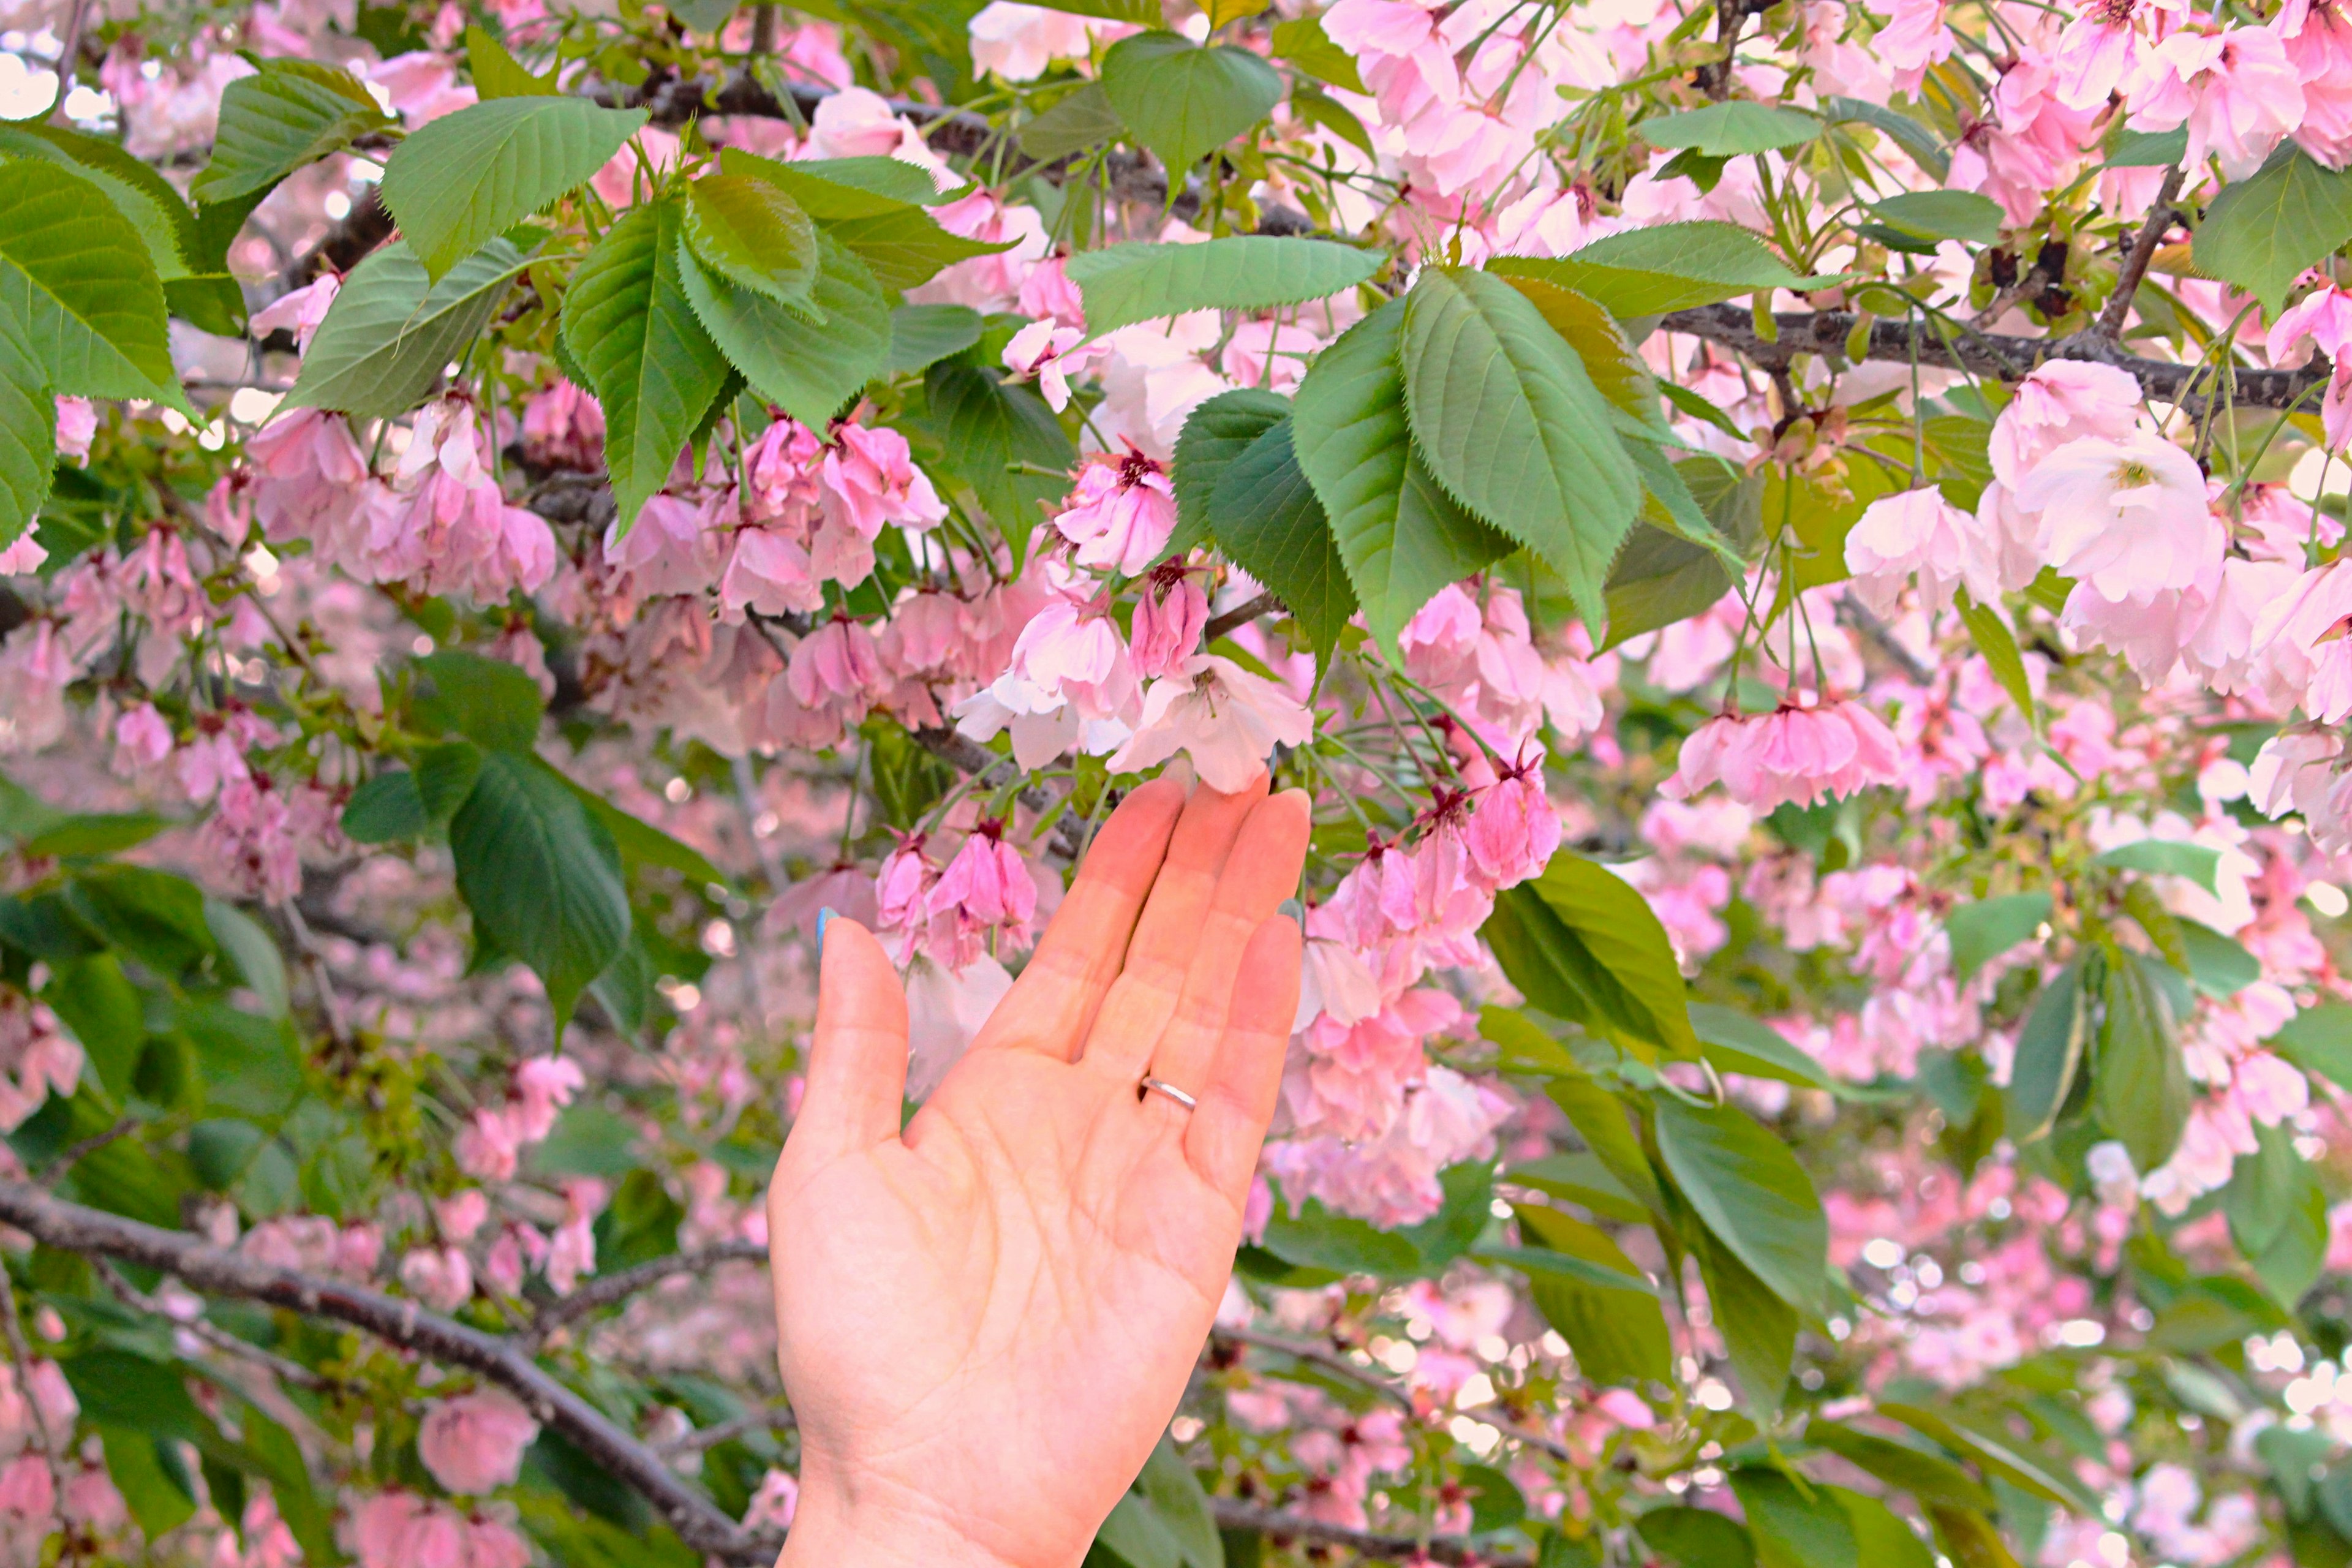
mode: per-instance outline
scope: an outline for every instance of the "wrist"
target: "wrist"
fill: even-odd
[[[776,1568],[1075,1568],[1085,1553],[1083,1544],[1074,1556],[1030,1542],[991,1539],[985,1521],[950,1520],[930,1500],[871,1478],[850,1482],[813,1475],[804,1468],[799,1503]]]

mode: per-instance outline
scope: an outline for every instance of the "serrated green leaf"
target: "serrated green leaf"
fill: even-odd
[[[1801,1488],[1777,1469],[1748,1468],[1732,1471],[1728,1481],[1745,1513],[1761,1568],[1859,1568],[1862,1560],[1851,1521],[1824,1487]]]
[[[1741,1408],[1758,1421],[1769,1420],[1780,1407],[1790,1375],[1800,1313],[1748,1268],[1732,1251],[1708,1234],[1690,1238],[1715,1323],[1724,1341],[1727,1360]]]
[[[1826,1303],[1827,1222],[1811,1183],[1785,1143],[1736,1105],[1704,1109],[1662,1095],[1655,1100],[1655,1131],[1659,1155],[1677,1186],[1716,1237],[1780,1299],[1810,1316],[1820,1316]]]
[[[1146,26],[1161,26],[1161,10],[1156,0],[1034,0],[1039,8]]]
[[[255,74],[231,81],[222,94],[219,121],[209,163],[191,184],[191,194],[200,202],[217,203],[264,192],[298,169],[345,147],[357,137],[395,124],[359,79],[347,70],[298,58],[276,58],[266,61]]]
[[[418,838],[426,831],[428,822],[414,773],[407,770],[397,770],[377,774],[362,783],[353,793],[341,814],[341,826],[345,836],[356,843],[373,845]]]
[[[964,306],[950,304],[901,305],[890,312],[890,344],[887,374],[894,376],[914,374],[971,346],[979,341],[984,322],[979,312]]]
[[[1403,348],[1406,405],[1412,433],[1435,479],[1470,510],[1534,551],[1565,579],[1581,615],[1595,628],[1603,623],[1607,573],[1634,521],[1642,492],[1631,458],[1613,433],[1610,411],[1573,350],[1511,284],[1482,272],[1427,268],[1407,298]]]
[[[828,236],[820,237],[821,270],[809,299],[824,322],[814,325],[792,308],[716,276],[681,245],[676,265],[686,298],[705,331],[758,394],[814,429],[823,430],[831,417],[871,379],[887,373],[892,339],[891,315],[881,293],[859,259]]]
[[[1327,658],[1357,605],[1324,511],[1297,458],[1288,418],[1272,424],[1224,468],[1211,493],[1208,505],[1209,524],[1221,551],[1281,599],[1301,626],[1318,661]]]
[[[786,161],[768,159],[733,147],[720,152],[721,172],[756,177],[778,185],[817,223],[825,224],[849,219],[885,216],[908,207],[929,206],[945,199],[928,172],[898,159],[879,156]]]
[[[2083,1513],[2096,1513],[2098,1499],[2062,1468],[2013,1439],[1987,1429],[1988,1424],[1904,1402],[1882,1401],[1877,1413],[1898,1421],[1979,1465],[1986,1472],[2046,1501]]]
[[[775,184],[751,175],[721,174],[694,181],[687,186],[683,234],[694,255],[709,271],[733,284],[790,306],[807,300],[820,273],[816,229],[805,213]]]
[[[1087,82],[1054,103],[1051,107],[1023,124],[1018,133],[1023,151],[1029,158],[1041,162],[1053,162],[1107,145],[1119,135],[1124,127],[1098,82]]]
[[[2155,962],[2134,954],[2113,954],[2107,969],[2102,1019],[2093,1072],[2093,1092],[2102,1124],[2126,1147],[2138,1172],[2151,1172],[2165,1163],[2178,1144],[2193,1097],[2177,1037],[2178,1026],[2171,1002],[2149,971]]]
[[[1917,120],[1890,107],[1852,98],[1832,96],[1822,100],[1822,110],[1832,123],[1864,122],[1889,135],[1916,163],[1940,181],[1947,176],[1950,161],[1936,131]]]
[[[31,527],[48,494],[55,466],[55,401],[41,366],[17,327],[0,314],[0,548],[11,543]]]
[[[171,359],[163,286],[139,233],[96,184],[58,163],[15,159],[0,163],[0,309],[15,321],[14,333],[53,392],[109,398],[153,398],[184,412],[188,407]]]
[[[1271,32],[1270,47],[1273,56],[1317,80],[1357,93],[1367,91],[1355,59],[1330,40],[1319,16],[1299,17],[1277,22]]]
[[[530,257],[499,237],[433,283],[404,241],[396,240],[368,255],[345,280],[303,358],[300,373],[282,408],[319,407],[366,417],[392,417],[415,407],[433,393],[448,363],[460,360]]]
[[[1869,1568],[1939,1568],[1939,1559],[1910,1524],[1877,1498],[1843,1488],[1816,1486],[1816,1492],[1835,1504],[1845,1514],[1856,1543],[1858,1562]]]
[[[1076,462],[1076,450],[1034,387],[1004,384],[994,372],[950,361],[932,365],[926,376],[927,421],[949,471],[968,483],[982,509],[1020,559],[1033,532],[1044,520],[1042,507],[1066,493],[1069,481],[1060,477]]]
[[[1691,1023],[1701,1043],[1704,1058],[1719,1070],[1832,1091],[1837,1086],[1821,1064],[1768,1024],[1728,1007],[1695,1002],[1687,1008]]]
[[[1506,276],[1535,278],[1595,299],[1621,321],[1717,302],[1767,289],[1800,289],[1813,281],[1795,273],[1759,237],[1735,225],[1713,220],[1695,220],[1625,230],[1596,239],[1563,258],[1501,257],[1488,263],[1488,270]]]
[[[1734,100],[1643,120],[1633,128],[1650,145],[1663,149],[1686,149],[1705,156],[1722,158],[1775,151],[1809,142],[1822,134],[1823,121],[1801,110]]]
[[[2332,171],[2289,143],[2251,177],[2227,184],[2213,200],[2192,237],[2191,259],[2200,273],[2232,284],[2259,300],[2267,317],[2276,317],[2287,293],[2300,277],[2352,239],[2352,169]]]
[[[425,734],[460,736],[488,749],[528,752],[533,750],[544,713],[545,701],[530,675],[509,661],[457,650],[444,650],[414,660],[415,681],[409,710],[412,723]]]
[[[50,160],[67,165],[100,188],[144,240],[158,274],[166,284],[190,277],[190,262],[198,251],[195,216],[180,193],[150,164],[127,153],[119,143],[52,124],[16,122],[0,124],[0,154]]]
[[[469,25],[466,30],[467,56],[469,73],[479,100],[556,95],[559,89],[552,72],[543,77],[530,72],[495,37],[478,26]]]
[[[419,749],[414,772],[415,785],[426,824],[433,828],[444,830],[470,794],[482,768],[485,752],[471,742],[461,739]]]
[[[2006,1123],[2009,1136],[2021,1145],[2044,1136],[2067,1101],[2089,1042],[2092,1026],[2090,998],[2084,990],[2082,962],[2078,959],[2066,966],[2040,992],[2020,1031],[2006,1095]]]
[[[1906,192],[1870,203],[1870,209],[1886,225],[1929,240],[1958,239],[1990,245],[1997,242],[2005,218],[2000,205],[1989,197],[1973,192],[1949,190]]]
[[[1529,1270],[1531,1294],[1540,1313],[1569,1342],[1581,1374],[1595,1384],[1639,1384],[1647,1380],[1672,1381],[1672,1344],[1664,1315],[1654,1299],[1635,1299],[1633,1292]],[[1638,1278],[1641,1272],[1605,1231],[1554,1209],[1522,1204],[1514,1206],[1521,1232],[1543,1247],[1617,1275]]]
[[[1864,1431],[1840,1421],[1816,1417],[1808,1423],[1804,1434],[1805,1441],[1836,1455],[1888,1485],[1908,1493],[1922,1502],[1978,1509],[1995,1507],[1991,1492],[1950,1459],[1913,1444]]]
[[[680,278],[680,202],[667,198],[636,205],[620,217],[580,264],[563,302],[561,327],[573,358],[591,378],[606,422],[605,455],[622,531],[633,525],[645,501],[658,491],[727,378],[728,361],[699,321]]]
[[[648,118],[643,110],[605,109],[582,98],[527,96],[488,100],[433,121],[410,134],[389,158],[380,186],[381,196],[429,276],[437,278],[520,219],[545,208],[593,176]]]
[[[1636,1518],[1635,1529],[1649,1550],[1675,1568],[1754,1568],[1754,1551],[1746,1529],[1724,1513],[1698,1506],[1667,1506],[1652,1508]]]
[[[1006,250],[1019,241],[985,242],[954,235],[919,207],[908,206],[871,216],[825,220],[821,226],[825,235],[848,248],[869,268],[876,280],[885,288],[900,290],[916,288],[958,262]]]
[[[1974,645],[2000,685],[2038,734],[2042,717],[2022,658],[2008,623],[1990,606],[1974,601],[1962,593],[1956,606]]]
[[[1202,47],[1172,32],[1153,30],[1123,38],[1104,54],[1101,82],[1110,102],[1136,140],[1154,153],[1170,173],[1171,197],[1193,164],[1264,119],[1283,96],[1282,77],[1259,56],[1232,46]]]
[[[486,754],[478,780],[449,826],[458,888],[482,935],[499,952],[515,956],[538,973],[545,986],[560,1033],[579,994],[618,954],[631,927],[629,908],[614,842],[551,768],[535,757],[506,752]]]
[[[1956,904],[1944,918],[1956,977],[1964,983],[1993,958],[2032,938],[2052,912],[2053,896],[2044,891],[1999,896]]]
[[[282,1018],[288,1014],[290,991],[283,957],[274,939],[252,917],[232,904],[208,895],[204,901],[204,917],[221,952],[234,966],[237,979],[259,1000],[265,1016]]]
[[[1317,357],[1300,385],[1293,416],[1299,461],[1322,503],[1343,564],[1374,637],[1395,656],[1401,629],[1434,594],[1510,552],[1511,542],[1463,510],[1435,482],[1412,447],[1405,411],[1401,353],[1405,309],[1394,300],[1355,325]]]
[[[1561,1018],[1584,1024],[1642,1053],[1695,1061],[1702,1051],[1687,1014],[1686,987],[1663,926],[1640,892],[1609,868],[1571,853],[1556,854],[1540,876],[1497,894],[1494,913],[1482,930],[1509,978],[1534,1006]]]
[[[1066,262],[1066,274],[1081,293],[1089,336],[1100,336],[1131,323],[1206,309],[1260,310],[1321,300],[1370,279],[1384,262],[1379,254],[1326,241],[1286,237],[1233,236],[1193,243],[1128,242],[1077,253]]]
[[[2192,881],[2210,893],[2216,893],[2221,852],[2209,846],[2176,840],[2147,838],[2116,846],[2094,857],[2094,863],[2108,868],[2135,870],[2147,874],[2180,876]]]
[[[1290,399],[1269,391],[1244,388],[1219,394],[1201,403],[1188,415],[1178,439],[1171,475],[1178,507],[1178,522],[1168,545],[1169,555],[1181,554],[1213,538],[1210,500],[1226,468],[1271,426],[1291,416]]]

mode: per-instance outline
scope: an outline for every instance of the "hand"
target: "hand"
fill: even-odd
[[[1029,965],[930,1100],[899,1133],[909,1039],[906,1002],[893,965],[868,931],[840,918],[826,926],[806,1094],[767,1194],[781,1368],[802,1441],[801,1501],[779,1568],[862,1568],[867,1564],[1063,1568],[1076,1563],[1172,1417],[1228,1280],[1258,1149],[1275,1106],[1299,982],[1300,931],[1276,906],[1295,889],[1309,831],[1307,798],[1296,790],[1268,798],[1264,777],[1234,796],[1161,779],[1133,791],[1107,823]],[[1146,1070],[1196,1095],[1196,1110],[1137,1089]]]

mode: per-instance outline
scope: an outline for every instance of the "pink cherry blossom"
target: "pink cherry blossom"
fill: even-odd
[[[1933,487],[1906,491],[1871,502],[1846,537],[1845,558],[1858,593],[1882,616],[1890,613],[1906,580],[1916,574],[1922,598],[1930,609],[1948,608],[1960,586],[1980,602],[1993,602],[2000,591],[1998,569],[1977,519],[1950,505]]]
[[[480,1494],[514,1482],[519,1476],[524,1450],[537,1438],[541,1426],[511,1394],[493,1387],[435,1404],[418,1426],[418,1455],[436,1481],[454,1493]]]
[[[330,271],[309,284],[290,290],[249,318],[248,329],[255,337],[265,337],[274,331],[286,331],[293,337],[298,353],[307,352],[311,341],[340,291],[341,279]]]
[[[2220,568],[2225,531],[2207,506],[2205,477],[2187,452],[2160,437],[2141,434],[2122,440],[2091,437],[2072,441],[2043,457],[2021,482],[2015,496],[2020,508],[2041,514],[2041,530],[2052,565],[2110,600],[2147,604],[2161,593],[2210,582]]]
[[[1685,799],[1713,783],[1721,782],[1733,798],[1761,815],[1787,802],[1809,805],[1821,800],[1846,796],[1873,784],[1892,784],[1899,775],[1899,748],[1893,735],[1877,717],[1853,700],[1837,700],[1809,708],[1787,702],[1772,714],[1754,717],[1724,714],[1709,721],[1685,741],[1677,772],[1660,790],[1670,799]]]
[[[1010,338],[1002,354],[1003,363],[1017,376],[1034,379],[1047,405],[1058,414],[1067,407],[1071,396],[1069,379],[1108,351],[1108,345],[1100,341],[1087,341],[1082,325],[1057,325],[1057,318],[1051,315],[1031,321]]]
[[[2273,364],[2298,365],[2307,363],[2315,349],[2329,354],[2332,369],[2322,404],[2323,426],[2327,444],[2340,451],[2352,447],[2352,291],[2325,283],[2282,312],[2268,332],[2267,348]]]
[[[961,969],[977,952],[983,934],[998,930],[1015,950],[1029,945],[1031,919],[1035,915],[1037,888],[1019,853],[1002,840],[1004,823],[984,819],[969,837],[928,893],[926,913],[932,919],[952,921]]]
[[[2294,131],[2305,114],[2305,98],[2300,73],[2287,57],[2278,34],[2261,26],[2236,26],[2212,32],[2186,29],[2175,32],[2149,48],[2120,86],[2124,98],[2134,106],[2134,125],[2151,132],[2189,126],[2188,166],[2201,167],[2209,155],[2218,158],[2225,178],[2237,181],[2251,176],[2279,141]]]
[[[1181,671],[1155,679],[1145,691],[1134,734],[1109,761],[1113,773],[1132,772],[1157,765],[1181,751],[1189,756],[1201,781],[1223,793],[1238,792],[1255,777],[1277,745],[1303,746],[1314,734],[1315,716],[1275,684],[1219,656],[1201,655],[1187,660]]]
[[[1076,486],[1053,521],[1055,529],[1077,547],[1074,558],[1079,565],[1111,568],[1130,576],[1141,572],[1161,554],[1176,524],[1176,510],[1172,482],[1162,466],[1130,446],[1124,458],[1096,455],[1081,467]]]
[[[1130,648],[1138,676],[1148,679],[1174,673],[1198,648],[1209,616],[1207,597],[1198,579],[1202,574],[1172,559],[1150,573],[1134,613]]]

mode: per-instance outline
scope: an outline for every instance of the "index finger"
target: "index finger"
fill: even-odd
[[[1070,1059],[1105,992],[1122,967],[1130,934],[1160,867],[1174,824],[1186,801],[1182,782],[1164,775],[1130,791],[1099,830],[1032,960],[979,1033],[971,1048],[1029,1048]]]

